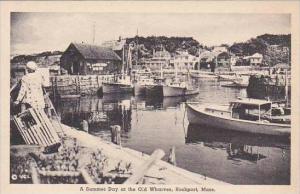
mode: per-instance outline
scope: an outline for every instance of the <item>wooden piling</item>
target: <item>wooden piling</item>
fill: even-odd
[[[121,145],[121,127],[118,125],[112,125],[114,126],[110,126],[111,132],[111,142],[118,145]]]
[[[84,119],[81,123],[81,127],[83,131],[88,132],[89,130],[88,122],[85,120]]]
[[[115,126],[116,134],[116,142],[114,142],[118,145],[121,145],[121,127],[118,125]]]

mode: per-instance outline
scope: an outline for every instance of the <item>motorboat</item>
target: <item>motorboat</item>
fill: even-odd
[[[274,122],[272,113],[274,113],[271,101],[247,98],[242,99],[238,99],[229,103],[228,105],[203,104],[186,102],[188,120],[190,124],[196,124],[203,125],[220,128],[228,130],[234,130],[238,131],[256,133],[274,135],[290,135],[291,128],[291,124],[286,122],[281,123],[279,122]],[[283,113],[282,117],[287,116]]]

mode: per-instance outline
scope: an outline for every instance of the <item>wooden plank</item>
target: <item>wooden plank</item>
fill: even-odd
[[[40,115],[43,120],[43,122],[48,130],[47,129],[48,134],[51,134],[53,142],[57,142],[56,143],[60,141],[60,137],[59,139],[57,132],[59,132],[55,130],[53,125],[52,124],[49,119],[43,111],[37,111]]]
[[[32,116],[35,120],[36,122],[36,126],[34,127],[35,129],[38,133],[38,134],[42,139],[43,141],[44,139],[44,144],[49,145],[51,145],[51,142],[49,142],[47,137],[41,129],[43,128],[41,120],[40,120],[38,115],[36,113],[37,111],[32,110],[34,109],[30,109],[30,112]]]
[[[87,171],[83,168],[81,168],[80,171],[82,176],[87,184],[96,184],[92,178],[90,176]]]
[[[41,142],[41,144],[39,145],[47,146],[48,144],[44,136],[42,135],[40,129],[36,126],[38,125],[32,125],[32,127],[36,132],[36,133],[39,138]]]
[[[145,163],[144,163],[139,167],[133,170],[133,174],[123,183],[125,184],[137,184],[139,181],[155,163],[157,161],[161,159],[165,154],[163,150],[159,149],[157,149],[157,151],[156,149]]]
[[[33,165],[33,163],[30,164],[31,175],[33,183],[34,184],[40,184],[40,179],[38,174],[37,171],[36,167]]]
[[[49,119],[44,112],[40,111],[39,113],[41,114],[43,118],[46,125],[48,126],[49,132],[51,132],[52,135],[55,141],[58,142],[60,141],[60,139],[57,133],[62,132],[63,132],[61,128],[60,131],[55,130],[54,126],[50,121]]]
[[[35,110],[34,112],[37,114],[37,118],[41,124],[42,125],[44,134],[46,134],[50,141],[56,143],[55,139],[52,135],[48,130],[48,126],[47,126],[42,118],[42,115],[39,114],[40,111]]]

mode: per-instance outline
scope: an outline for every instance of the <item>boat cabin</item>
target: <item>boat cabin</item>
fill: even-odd
[[[271,117],[272,115],[272,103],[271,101],[255,99],[246,98],[244,99],[239,99],[230,103],[231,117],[237,119],[248,120],[257,121],[261,121],[263,117],[267,116]]]

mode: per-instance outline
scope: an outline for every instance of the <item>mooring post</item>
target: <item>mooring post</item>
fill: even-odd
[[[116,138],[116,142],[114,142],[118,145],[121,145],[121,127],[118,125],[115,126]]]
[[[115,125],[111,126],[110,125],[111,133],[111,142],[114,143],[115,143],[115,132],[116,134],[115,130],[115,128],[116,130]]]
[[[111,142],[118,145],[121,145],[121,127],[118,125],[112,125],[114,126],[110,126],[111,132]]]
[[[84,119],[81,123],[82,130],[84,130],[86,132],[90,131],[89,130],[88,122],[85,120]]]
[[[175,146],[174,146],[170,149],[170,153],[168,158],[168,162],[173,165],[176,166],[177,165],[176,160],[175,150]]]

